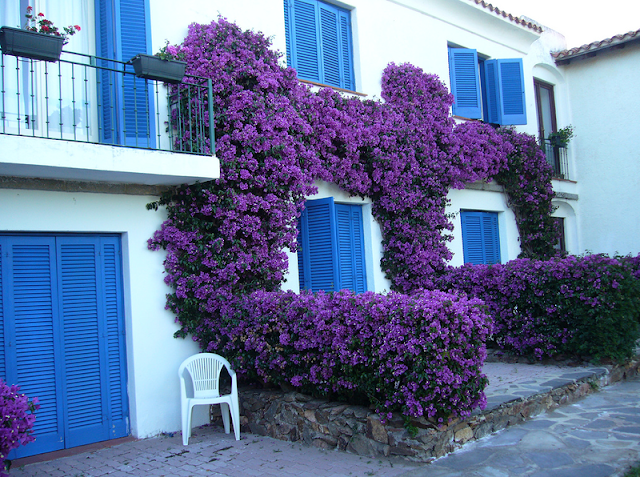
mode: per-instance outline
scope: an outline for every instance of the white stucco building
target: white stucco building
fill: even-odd
[[[130,435],[145,437],[181,428],[177,368],[183,359],[199,350],[192,341],[172,338],[178,327],[165,307],[162,253],[147,250],[147,241],[164,220],[164,214],[144,208],[167,186],[219,178],[219,162],[209,148],[186,143],[176,150],[171,131],[164,131],[168,105],[165,86],[134,79],[131,68],[122,65],[138,53],[154,53],[168,42],[181,43],[191,22],[207,23],[221,15],[245,29],[261,30],[298,70],[300,80],[372,98],[379,97],[381,73],[389,62],[410,62],[455,87],[461,79],[449,67],[471,54],[470,72],[477,104],[451,112],[460,121],[483,119],[516,126],[521,131],[540,136],[572,123],[578,135],[563,158],[550,153],[556,164],[557,217],[563,218],[567,251],[638,252],[638,156],[628,139],[637,137],[638,126],[629,119],[633,101],[639,99],[632,76],[625,72],[638,66],[638,44],[628,40],[623,51],[613,45],[582,61],[576,52],[565,66],[550,54],[565,48],[562,36],[527,20],[514,18],[480,0],[290,0],[181,1],[179,7],[169,0],[7,0],[0,7],[0,25],[18,26],[29,2],[59,25],[80,24],[83,30],[69,40],[60,62],[32,61],[2,53],[3,100],[0,127],[0,278],[1,296],[0,377],[22,385],[26,394],[39,396],[43,406],[38,418],[39,441],[19,450],[18,457]],[[470,184],[466,189],[449,192],[454,216],[453,265],[465,263],[465,247],[461,219],[465,214],[491,218],[492,261],[506,262],[520,253],[515,219],[499,186]],[[371,213],[371,201],[350,197],[332,184],[321,183],[315,200],[352,212],[361,225],[358,277],[366,290],[382,292],[391,288],[380,268],[381,232]],[[510,80],[516,87],[515,112],[490,98],[507,90],[488,82],[487,70],[505,65],[496,60],[506,60],[518,71]],[[298,291],[304,258],[291,254],[287,286]],[[319,21],[324,14],[333,19],[331,37]],[[336,47],[335,67],[324,60],[329,47]],[[457,89],[456,100],[462,108],[464,87]],[[304,41],[317,48],[309,56]],[[623,102],[613,88],[624,88]],[[310,24],[316,33],[300,34]],[[205,94],[206,84],[192,94]]]

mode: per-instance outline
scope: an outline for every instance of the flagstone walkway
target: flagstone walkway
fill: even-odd
[[[244,433],[238,442],[215,426],[194,429],[189,447],[182,446],[180,433],[122,443],[111,447],[88,451],[44,462],[28,463],[34,459],[15,461],[10,473],[12,477],[37,476],[68,476],[72,477],[109,476],[198,476],[205,475],[217,477],[262,476],[300,477],[311,476],[402,476],[406,477],[473,476],[570,476],[591,477],[618,475],[640,459],[640,378],[635,378],[605,388],[578,401],[465,446],[455,453],[427,464],[412,463],[401,458],[367,458],[339,451],[325,451],[297,443],[292,443]],[[491,382],[487,390],[488,408],[492,409],[512,400],[547,392],[586,377],[606,374],[605,368],[579,368],[520,364],[486,363],[484,370]]]

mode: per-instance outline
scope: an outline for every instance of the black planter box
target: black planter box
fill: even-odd
[[[59,60],[64,42],[64,38],[59,36],[49,35],[35,32],[18,28],[3,26],[0,30],[0,46],[4,54],[47,61],[55,62]]]
[[[162,81],[168,83],[176,84],[181,82],[185,74],[186,62],[165,60],[158,57],[144,54],[140,54],[129,60],[133,66],[136,76],[147,79]]]

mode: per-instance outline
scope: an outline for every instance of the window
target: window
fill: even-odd
[[[349,90],[355,90],[353,66],[351,23],[350,14],[348,10],[317,0],[284,0],[287,60],[288,65],[297,70],[299,78]]]
[[[554,249],[562,252],[567,252],[566,246],[565,237],[565,219],[560,217],[554,217],[553,219],[555,223],[556,229],[558,232],[558,242],[554,245]]]
[[[552,166],[554,177],[564,177],[568,171],[561,166],[566,156],[566,151],[557,145],[551,143],[548,138],[550,134],[557,131],[557,127],[556,112],[554,94],[554,86],[534,78],[534,86],[538,123],[539,141],[544,148],[548,163]]]
[[[522,59],[483,59],[479,57],[477,51],[473,49],[449,47],[449,66],[451,91],[454,96],[453,114],[459,116],[471,119],[482,119],[486,122],[503,125],[511,125],[526,124],[526,114],[523,66]]]
[[[367,290],[365,263],[362,206],[350,204],[335,204],[332,198],[307,201],[299,223],[298,250],[298,260],[300,288],[315,291],[323,290],[328,292],[346,289],[361,293]]]
[[[461,211],[464,263],[481,264],[491,264],[500,263],[500,251],[498,223],[498,214],[493,212],[473,211]]]
[[[99,117],[100,121],[101,143],[131,145],[146,147],[154,147],[155,129],[153,105],[152,91],[143,79],[136,78],[132,75],[122,75],[113,70],[122,70],[122,65],[104,58],[125,62],[140,53],[149,53],[150,33],[148,4],[148,0],[95,0],[96,18],[96,42],[97,56],[103,58],[97,62],[101,68],[98,80],[100,113]],[[135,105],[127,107],[123,105]]]

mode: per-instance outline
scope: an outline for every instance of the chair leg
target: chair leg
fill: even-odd
[[[221,410],[221,414],[223,422],[225,433],[229,434],[230,432],[230,418],[229,405],[226,403],[220,403]]]
[[[190,434],[192,407],[187,404],[182,406],[182,435],[183,445],[188,445],[188,441],[190,436]]]
[[[234,399],[232,396],[231,405],[231,416],[232,418],[235,437],[236,440],[240,440],[240,424],[239,407],[239,403],[236,395]]]

